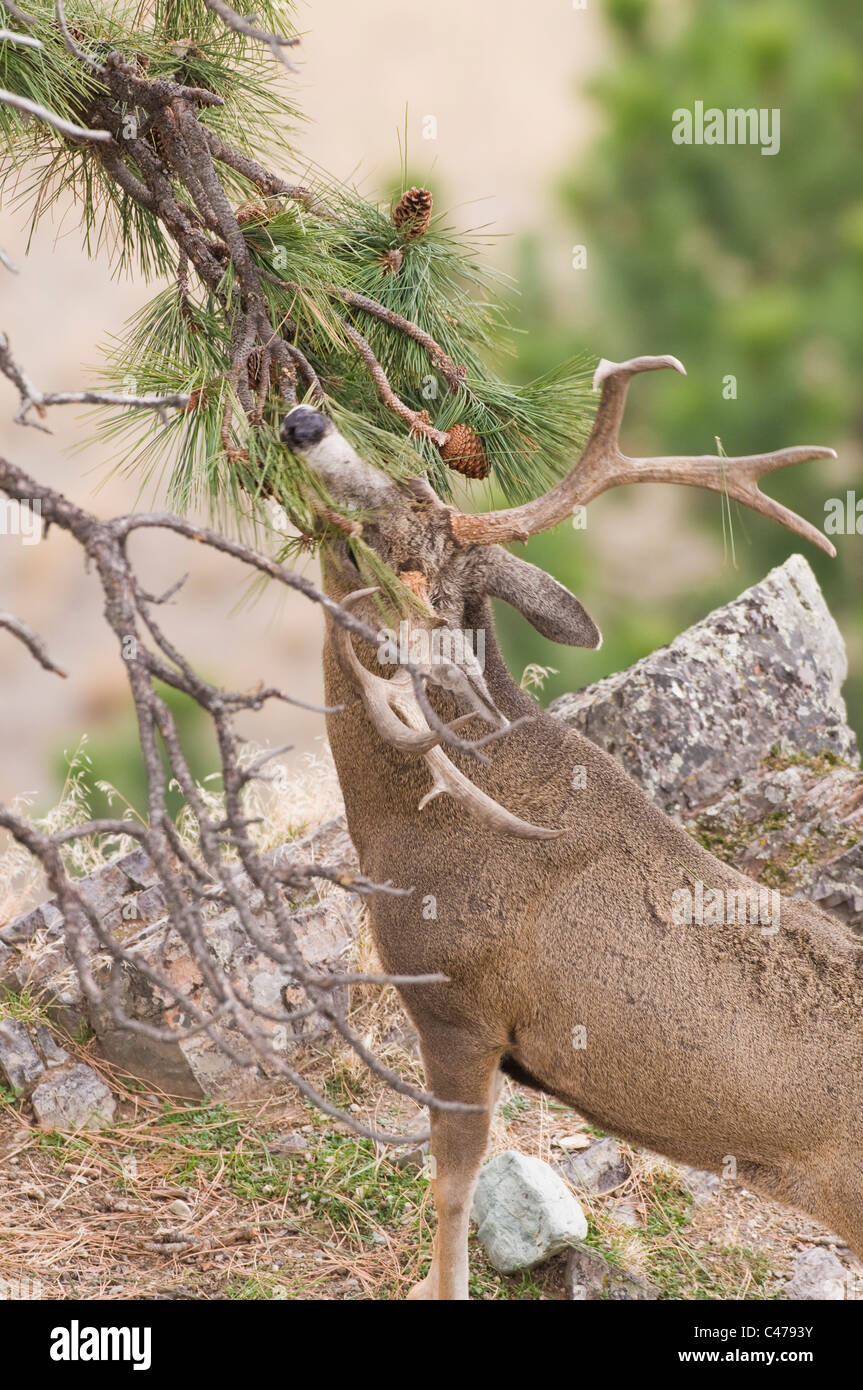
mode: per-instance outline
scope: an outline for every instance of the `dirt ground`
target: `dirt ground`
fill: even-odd
[[[434,1222],[429,1184],[420,1156],[400,1166],[394,1151],[344,1132],[293,1094],[269,1095],[241,1106],[176,1100],[151,1093],[103,1066],[90,1043],[67,1043],[71,1051],[103,1072],[120,1099],[110,1128],[69,1136],[41,1133],[23,1101],[0,1091],[0,1278],[25,1297],[107,1299],[400,1299],[427,1268]],[[644,1277],[670,1299],[778,1299],[797,1251],[817,1244],[834,1248],[851,1274],[863,1274],[860,1266],[830,1232],[727,1181],[702,1205],[694,1200],[679,1170],[652,1156],[625,1150],[632,1162],[631,1174],[617,1189],[599,1198],[577,1193],[589,1219],[589,1241],[612,1262]],[[302,1066],[328,1097],[365,1120],[393,1130],[419,1121],[416,1106],[380,1086],[352,1055],[337,1048],[307,1052]],[[514,1148],[556,1163],[562,1159],[561,1138],[597,1134],[566,1107],[508,1084],[495,1122],[491,1150]],[[421,1079],[412,1034],[392,992],[367,989],[355,993],[352,1022],[389,1064],[409,1079]],[[474,1236],[471,1243],[471,1297],[487,1299],[565,1299],[563,1256],[530,1273],[509,1277],[495,1273]]]

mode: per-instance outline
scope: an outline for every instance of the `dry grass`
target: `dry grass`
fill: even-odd
[[[0,1278],[39,1282],[44,1298],[388,1299],[401,1297],[427,1267],[434,1221],[427,1178],[421,1167],[397,1168],[392,1155],[339,1131],[304,1103],[284,1093],[241,1108],[185,1102],[142,1091],[137,1083],[108,1070],[89,1045],[68,1042],[69,1051],[102,1071],[120,1097],[116,1121],[104,1130],[70,1136],[45,1134],[34,1128],[26,1104],[8,1095],[0,1101]],[[628,1151],[633,1169],[621,1187],[599,1198],[578,1193],[590,1221],[589,1241],[611,1260],[657,1284],[663,1296],[675,1298],[776,1298],[800,1247],[834,1240],[815,1224],[727,1183],[707,1206],[694,1207],[675,1169],[654,1157]],[[556,1163],[563,1156],[555,1141],[589,1127],[558,1103],[508,1084],[494,1126],[491,1151],[512,1147]],[[330,1095],[366,1120],[405,1127],[418,1117],[413,1105],[381,1087],[345,1049],[307,1051],[303,1066]],[[406,1077],[421,1078],[413,1037],[394,992],[366,989],[353,1000],[353,1025]],[[491,1268],[474,1238],[472,1245],[472,1295],[484,1299],[559,1299],[565,1296],[562,1259],[521,1277],[502,1277]],[[635,1210],[644,1225],[635,1231],[616,1220],[621,1203]]]

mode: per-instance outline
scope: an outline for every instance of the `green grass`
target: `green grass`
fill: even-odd
[[[190,1186],[213,1181],[242,1201],[270,1207],[257,1215],[263,1224],[296,1233],[343,1256],[346,1266],[376,1250],[395,1253],[402,1274],[397,1276],[391,1259],[384,1260],[375,1276],[374,1297],[384,1300],[404,1296],[403,1279],[420,1279],[429,1269],[434,1221],[426,1172],[412,1168],[399,1168],[369,1140],[337,1131],[321,1118],[306,1132],[307,1149],[282,1155],[268,1151],[276,1133],[260,1126],[260,1117],[235,1113],[226,1105],[208,1101],[168,1104],[148,1118],[143,1133],[140,1112],[100,1133],[98,1144],[86,1134],[36,1134],[32,1143],[61,1167],[94,1159],[115,1172],[118,1191],[126,1192],[138,1184],[104,1148],[107,1136],[152,1159],[159,1177]],[[640,1191],[645,1203],[645,1227],[624,1232],[603,1203],[590,1203],[587,1244],[618,1270],[637,1272],[658,1289],[661,1300],[771,1299],[780,1296],[768,1256],[741,1245],[707,1246],[690,1231],[694,1212],[693,1197],[672,1170],[658,1167],[640,1175]],[[232,1301],[280,1301],[315,1297],[327,1290],[331,1273],[302,1261],[284,1270],[249,1270],[226,1284],[220,1295]],[[493,1269],[474,1231],[470,1239],[470,1296],[481,1301],[528,1301],[560,1296],[554,1267],[505,1276]],[[530,1098],[515,1096],[506,1102],[507,1118],[517,1120],[531,1110]],[[17,1104],[12,1092],[0,1088],[0,1108]]]
[[[531,1108],[531,1103],[529,1099],[519,1094],[515,1094],[506,1102],[499,1107],[499,1114],[507,1121],[513,1121],[521,1114],[528,1112]]]
[[[18,993],[9,993],[0,998],[0,1020],[7,1019],[14,1019],[20,1021],[29,1026],[47,1022],[44,1006],[31,991],[25,990]]]
[[[290,1160],[295,1172],[298,1203],[313,1217],[351,1234],[364,1245],[384,1231],[400,1225],[419,1228],[420,1207],[429,1183],[425,1173],[411,1168],[399,1169],[378,1154],[372,1141],[332,1132],[322,1136],[315,1147]]]
[[[223,1298],[232,1301],[283,1301],[298,1297],[302,1290],[302,1282],[294,1276],[282,1276],[278,1270],[269,1275],[259,1274],[229,1283],[223,1291]]]
[[[769,1287],[772,1272],[768,1258],[744,1246],[728,1245],[707,1254],[703,1248],[698,1248],[685,1237],[692,1218],[693,1197],[671,1172],[660,1169],[653,1172],[647,1185],[648,1205],[646,1226],[638,1235],[644,1246],[644,1257],[648,1280],[660,1290],[660,1298],[674,1300],[725,1300],[739,1297],[741,1288],[746,1284],[746,1300],[754,1300],[778,1297]]]

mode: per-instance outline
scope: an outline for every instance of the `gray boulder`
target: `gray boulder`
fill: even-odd
[[[581,1152],[567,1157],[560,1166],[567,1179],[575,1186],[599,1195],[612,1191],[625,1181],[629,1173],[629,1166],[616,1141],[610,1137],[605,1137]]]
[[[578,1246],[571,1251],[567,1258],[566,1279],[569,1298],[575,1301],[651,1301],[659,1298],[658,1290],[635,1275],[612,1264],[598,1252],[588,1247]]]
[[[811,756],[785,744],[774,745],[756,768],[742,777],[738,786],[696,812],[686,824],[691,833],[716,855],[763,884],[795,896],[806,897],[839,916],[855,931],[863,931],[863,852],[860,811],[863,801],[863,774],[827,748]]]
[[[751,588],[631,668],[553,702],[549,710],[613,755],[663,810],[679,818],[720,796],[740,777],[753,770],[771,746],[785,739],[794,749],[813,754],[826,749],[856,767],[859,760],[855,736],[848,726],[841,687],[848,671],[844,643],[807,561],[796,554]]]
[[[482,1168],[474,1197],[472,1215],[478,1226],[478,1236],[493,1266],[501,1272],[509,1273],[539,1265],[587,1236],[587,1223],[583,1210],[554,1170],[542,1160],[509,1150],[494,1157]]]
[[[803,1251],[795,1258],[792,1277],[784,1287],[784,1297],[793,1300],[818,1301],[840,1301],[845,1299],[847,1294],[848,1274],[845,1268],[834,1253],[820,1246]]]
[[[66,1067],[53,1068],[31,1093],[31,1102],[40,1127],[46,1130],[74,1131],[83,1128],[103,1127],[113,1121],[116,1105],[110,1089],[88,1065],[81,1063]]]
[[[616,757],[653,800],[715,854],[765,886],[817,902],[863,933],[863,845],[860,834],[863,781],[855,735],[848,725],[841,688],[847,669],[844,645],[809,566],[801,556],[794,556],[755,586],[631,668],[554,702],[549,709]]]
[[[26,1090],[44,1071],[44,1064],[31,1039],[29,1032],[22,1021],[12,1018],[0,1019],[0,1077],[4,1077],[13,1090]]]

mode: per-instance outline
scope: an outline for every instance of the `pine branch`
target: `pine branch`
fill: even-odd
[[[423,347],[428,354],[431,363],[444,377],[451,390],[457,392],[464,383],[467,369],[453,362],[434,339],[429,334],[406,318],[369,297],[333,286],[333,292],[347,304],[374,316],[405,334]]]
[[[439,447],[446,442],[447,434],[433,428],[426,412],[412,410],[394,392],[383,369],[374,354],[368,342],[353,326],[343,319],[339,319],[346,333],[356,347],[373,380],[379,395],[385,406],[401,419],[407,422],[414,434],[431,439]]]

